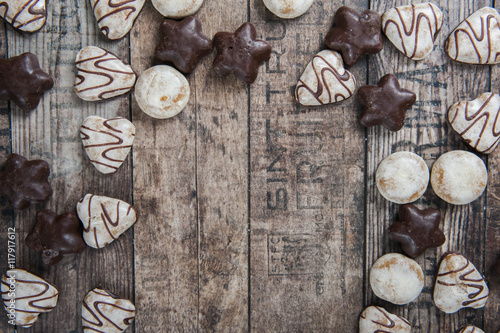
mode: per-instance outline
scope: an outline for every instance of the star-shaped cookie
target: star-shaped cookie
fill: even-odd
[[[381,17],[377,12],[369,10],[365,10],[361,13],[349,7],[344,6],[338,9],[334,17],[333,24],[325,39],[325,45],[329,48],[341,53],[344,61],[348,66],[352,66],[357,62],[359,58],[365,54],[375,54],[379,52],[383,49],[383,41],[381,31]]]
[[[49,210],[44,210],[37,213],[37,221],[33,230],[25,239],[25,244],[36,251],[41,252],[43,262],[47,265],[53,265],[61,261],[64,254],[77,253],[82,252],[86,245],[83,239],[81,223],[74,212],[59,215]]]
[[[43,92],[50,90],[54,84],[52,77],[41,69],[36,55],[28,52],[8,59],[0,59],[0,100],[11,100],[25,111],[31,111],[37,107],[42,96]]]
[[[193,71],[201,58],[209,54],[212,49],[212,42],[202,31],[201,21],[197,18],[193,16],[189,16],[179,22],[171,19],[165,19],[160,26],[160,31],[162,35],[162,40],[156,48],[155,52],[155,56],[158,60],[172,63],[177,69],[184,73],[189,73]]]
[[[270,60],[271,48],[266,42],[260,40],[256,40],[256,31],[253,25],[247,22],[238,28],[235,33],[225,32],[218,32],[214,37],[214,43],[217,53],[213,65],[215,73],[220,76],[232,74],[236,75],[239,79],[248,84],[253,83],[257,76],[259,66],[264,62]]]
[[[389,237],[394,240],[400,243],[403,251],[408,255],[412,257],[417,257],[423,253],[428,248],[441,246],[445,241],[445,235],[439,228],[441,217],[439,210],[431,208],[421,210],[412,204],[408,204],[401,207],[399,214],[399,221],[392,224],[389,228]]]
[[[50,170],[48,163],[42,160],[28,160],[22,156],[17,154],[13,154],[8,157],[4,168],[0,173],[0,194],[6,196],[9,203],[16,210],[22,210],[26,208],[31,204],[36,203],[40,203],[47,200],[52,194],[52,189],[48,181]]]
[[[366,127],[381,125],[391,131],[398,131],[403,127],[405,119],[405,111],[413,105],[416,100],[416,96],[413,92],[401,88],[397,78],[392,74],[387,74],[380,79],[378,85],[370,85],[364,86],[359,89],[358,96],[362,106],[362,114],[360,120],[361,124]]]

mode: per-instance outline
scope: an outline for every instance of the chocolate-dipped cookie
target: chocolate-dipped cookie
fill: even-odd
[[[221,76],[232,74],[236,75],[240,80],[247,84],[253,83],[257,78],[259,66],[270,59],[271,51],[271,47],[266,42],[256,39],[256,31],[254,27],[251,23],[247,22],[240,26],[234,33],[226,32],[218,32],[214,37],[214,43],[217,53],[213,63],[213,68],[216,75]]]
[[[33,54],[28,52],[6,59],[0,59],[0,100],[11,100],[24,111],[31,111],[37,107],[44,92],[50,90],[54,84],[53,78],[42,70],[39,65],[38,58]]]
[[[329,48],[341,53],[345,63],[349,66],[353,65],[358,61],[360,57],[366,54],[375,54],[379,52],[383,49],[383,41],[381,31],[381,17],[377,12],[369,10],[365,10],[361,13],[349,7],[344,6],[339,8],[335,14],[332,27],[325,38],[325,45]]]
[[[200,59],[210,53],[212,49],[212,41],[202,31],[201,21],[197,18],[193,16],[189,16],[180,21],[165,19],[160,26],[160,31],[162,35],[162,39],[155,51],[155,56],[158,60],[172,63],[177,69],[184,73],[190,73],[195,69]]]
[[[360,123],[366,127],[370,127],[380,125],[391,131],[398,131],[403,127],[406,115],[406,110],[410,108],[416,101],[416,95],[411,91],[401,88],[398,79],[392,74],[387,74],[380,79],[378,85],[367,85],[360,88],[358,92],[359,101],[362,105],[362,113],[360,119]]]
[[[49,265],[54,265],[61,261],[64,254],[81,253],[85,248],[85,243],[82,236],[82,231],[80,223],[76,214],[71,212],[60,215],[48,210],[38,212],[35,226],[25,239],[25,244],[36,251],[41,253],[44,264]]]
[[[444,233],[439,228],[441,215],[438,209],[430,208],[422,210],[411,204],[406,204],[400,208],[398,216],[398,221],[394,223],[389,227],[388,234],[391,239],[400,243],[403,251],[411,257],[417,257],[423,253],[428,248],[441,246],[446,240]]]
[[[10,205],[16,210],[22,210],[26,208],[31,204],[40,203],[49,199],[53,192],[52,188],[48,181],[50,170],[48,163],[42,160],[28,160],[23,156],[16,154],[11,154],[8,158],[2,171],[0,171],[0,194],[6,197]]]

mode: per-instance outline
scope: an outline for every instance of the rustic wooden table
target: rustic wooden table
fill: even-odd
[[[102,250],[87,249],[80,255],[69,255],[55,267],[44,266],[38,254],[24,246],[24,240],[41,205],[13,214],[5,200],[1,200],[0,269],[7,270],[7,228],[15,226],[17,234],[17,265],[42,277],[60,289],[58,308],[42,316],[31,329],[19,329],[23,332],[64,333],[81,332],[81,300],[92,287],[101,286],[136,303],[137,315],[132,332],[357,332],[359,315],[365,306],[376,304],[410,319],[414,332],[454,332],[465,323],[477,325],[489,333],[500,330],[500,285],[491,272],[491,265],[500,253],[500,179],[497,172],[500,156],[498,150],[484,159],[490,172],[487,192],[471,205],[455,206],[444,203],[429,189],[417,205],[439,207],[443,216],[442,226],[448,240],[441,248],[429,250],[417,260],[425,272],[425,288],[417,301],[405,306],[394,306],[375,297],[368,286],[369,267],[382,254],[401,251],[398,245],[388,239],[386,229],[396,218],[399,206],[382,199],[374,185],[374,171],[380,161],[394,151],[409,150],[421,155],[430,166],[440,154],[453,149],[466,149],[444,120],[448,106],[459,100],[468,100],[485,91],[500,91],[500,67],[463,65],[450,60],[441,49],[448,34],[467,16],[483,6],[500,6],[500,2],[483,0],[434,0],[444,13],[444,23],[433,53],[423,61],[410,61],[386,40],[382,53],[365,58],[349,69],[356,77],[358,86],[376,83],[385,73],[394,73],[404,87],[417,93],[417,102],[409,112],[403,130],[393,133],[381,128],[364,129],[358,122],[360,107],[355,97],[338,104],[321,107],[301,107],[292,100],[295,83],[312,56],[323,48],[323,40],[336,10],[342,5],[379,11],[410,2],[406,0],[317,0],[305,16],[291,20],[281,20],[266,10],[261,0],[206,0],[198,14],[206,34],[212,36],[219,31],[232,31],[248,20],[256,26],[259,37],[273,46],[271,61],[261,68],[257,81],[249,87],[232,77],[218,78],[210,71],[213,54],[203,60],[194,73],[188,76],[192,92],[189,104],[175,119],[155,120],[141,112],[131,96],[103,103],[90,103],[80,100],[73,91],[76,53],[84,46],[98,45],[129,61],[137,74],[156,63],[152,55],[159,38],[158,27],[162,17],[148,1],[128,37],[111,43],[99,32],[87,0],[52,1],[48,2],[48,20],[42,31],[24,36],[0,24],[0,57],[9,57],[29,51],[38,55],[42,67],[55,77],[55,87],[45,95],[36,111],[24,113],[11,103],[0,102],[0,163],[12,152],[49,161],[54,195],[43,207],[61,213],[74,210],[77,201],[88,192],[117,198],[133,203],[140,216],[134,228]],[[432,291],[437,265],[442,254],[451,250],[465,254],[489,280],[492,294],[484,310],[461,310],[452,316],[442,313],[432,303]],[[138,130],[132,153],[116,174],[108,176],[97,173],[83,151],[78,128],[88,115],[121,116],[131,119]],[[0,320],[0,332],[14,332],[3,314]]]

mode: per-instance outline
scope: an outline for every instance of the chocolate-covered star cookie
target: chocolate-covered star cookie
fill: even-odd
[[[202,31],[201,21],[197,18],[193,16],[188,16],[179,22],[171,19],[165,19],[161,24],[160,29],[162,36],[162,40],[156,48],[155,52],[155,56],[158,60],[172,63],[177,69],[184,73],[189,73],[193,71],[201,58],[209,54],[212,49],[212,42]]]
[[[416,96],[413,92],[401,88],[399,82],[395,76],[391,74],[387,74],[381,78],[378,85],[370,85],[364,86],[359,89],[358,96],[362,106],[362,114],[360,120],[361,124],[366,127],[381,125],[392,131],[398,131],[403,127],[405,119],[405,111],[412,106],[416,100]]]
[[[253,25],[247,22],[238,28],[235,33],[225,32],[218,32],[214,38],[214,43],[217,53],[213,65],[215,73],[220,76],[232,74],[236,75],[239,79],[248,84],[254,83],[257,76],[259,66],[264,62],[270,60],[271,48],[266,42],[260,40],[256,40],[256,31]]]
[[[48,181],[50,170],[48,163],[42,160],[28,160],[23,156],[16,154],[12,154],[8,158],[2,171],[0,171],[0,194],[7,197],[9,204],[16,210],[22,210],[26,208],[31,204],[36,203],[40,203],[47,200],[52,194],[52,189]]]
[[[412,204],[408,204],[401,207],[399,214],[399,221],[392,224],[389,228],[389,237],[394,240],[400,243],[403,251],[408,255],[412,257],[416,257],[420,255],[428,248],[441,246],[445,241],[445,235],[439,228],[441,217],[439,210],[431,208],[421,210]]]
[[[0,59],[0,100],[11,100],[22,109],[25,111],[31,111],[37,107],[42,96],[43,92],[50,90],[54,84],[52,77],[41,69],[36,55],[28,52],[8,59]]]
[[[82,252],[86,245],[83,239],[82,232],[82,227],[80,221],[75,213],[66,213],[58,216],[57,214],[49,210],[44,210],[37,213],[37,221],[33,230],[25,239],[25,244],[36,251],[41,252],[43,262],[47,265],[53,265],[61,261],[64,254],[77,253]]]
[[[348,66],[352,66],[357,62],[359,58],[365,54],[375,54],[379,52],[383,49],[383,41],[381,31],[381,17],[377,12],[369,10],[365,10],[361,13],[349,7],[344,6],[338,9],[334,17],[333,24],[325,39],[325,45],[329,48],[341,53],[344,61]]]

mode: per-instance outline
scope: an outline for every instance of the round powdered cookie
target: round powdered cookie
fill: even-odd
[[[370,284],[372,289],[376,296],[380,298],[395,304],[401,305],[409,303],[416,299],[420,294],[424,285],[424,277],[422,269],[417,262],[403,255],[396,253],[389,253],[379,258],[372,267],[370,273]]]
[[[466,151],[457,150],[451,151],[440,156],[433,165],[431,175],[431,185],[436,194],[445,201],[452,204],[459,205],[467,204],[475,200],[480,197],[486,187],[488,175],[486,167],[483,161],[474,154]]]
[[[295,18],[304,14],[311,6],[314,0],[263,0],[264,3],[268,10],[280,18],[284,18],[288,19]]]
[[[192,15],[197,12],[203,3],[203,0],[152,0],[153,6],[164,16],[170,18],[178,19]]]
[[[150,68],[143,72],[137,81],[135,89],[135,95],[138,105],[144,112],[152,117],[162,119],[170,118],[176,115],[183,110],[189,100],[190,92],[189,83],[183,75],[173,67],[165,65],[159,65]]]
[[[376,184],[382,196],[388,200],[399,204],[403,204],[413,202],[420,198],[424,193],[427,187],[429,179],[429,170],[424,160],[419,156],[410,152],[397,152],[385,158],[379,165],[376,171]]]

